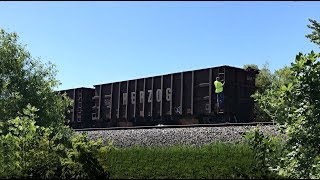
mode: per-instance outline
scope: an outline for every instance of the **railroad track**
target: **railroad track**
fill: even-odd
[[[147,126],[142,126],[124,127],[118,127],[100,128],[90,128],[76,129],[73,130],[77,131],[92,131],[111,130],[118,130],[137,129],[155,129],[174,128],[179,128],[198,127],[217,127],[236,126],[247,126],[266,125],[275,125],[275,123],[273,122],[257,122],[239,123],[231,123],[225,122],[227,123],[209,124],[197,124],[179,125],[165,125]]]

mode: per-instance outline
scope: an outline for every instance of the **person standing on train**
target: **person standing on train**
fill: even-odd
[[[215,93],[217,94],[218,102],[218,106],[220,110],[223,106],[224,102],[224,98],[223,87],[225,82],[221,83],[220,80],[220,78],[218,77],[216,77],[216,81],[214,81],[215,89]]]

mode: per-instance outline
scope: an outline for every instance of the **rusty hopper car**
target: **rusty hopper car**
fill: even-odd
[[[80,87],[82,88],[78,88],[65,90],[58,91],[62,94],[66,93],[68,97],[72,99],[73,101],[73,106],[69,107],[70,113],[66,113],[66,117],[69,121],[69,125],[73,128],[75,129],[88,128],[92,127],[92,123],[91,118],[92,111],[91,109],[94,104],[92,98],[94,95],[95,90],[92,88],[88,88]]]
[[[255,92],[255,79],[257,71],[227,66],[217,67],[195,70],[131,80],[111,83],[95,85],[95,93],[93,97],[94,103],[92,110],[92,127],[140,126],[149,125],[166,124],[170,125],[177,124],[211,123],[228,122],[250,122],[253,118],[253,100],[250,96]],[[223,113],[217,112],[217,95],[214,93],[215,89],[213,83],[218,75],[221,79],[225,81],[224,90],[225,103]]]

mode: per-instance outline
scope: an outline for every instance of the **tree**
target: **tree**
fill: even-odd
[[[310,19],[308,20],[312,23],[311,25],[307,25],[307,27],[313,30],[311,34],[307,34],[306,37],[310,39],[311,42],[315,43],[320,46],[320,24],[315,20]]]
[[[286,85],[287,85],[292,82],[293,82],[295,78],[292,74],[292,72],[289,66],[284,66],[284,67],[278,70],[276,70],[272,76],[272,88],[281,88],[281,86]]]
[[[0,115],[0,121],[5,121],[16,117],[19,112],[21,113],[23,110],[29,103],[39,109],[36,115],[37,115],[36,124],[38,125],[47,127],[52,126],[58,126],[65,123],[65,110],[71,103],[70,99],[57,94],[57,93],[52,90],[60,84],[55,78],[57,72],[54,65],[50,63],[48,64],[42,64],[39,59],[33,58],[27,50],[18,41],[18,35],[15,33],[8,33],[2,29],[0,29]]]
[[[299,53],[291,68],[293,76],[297,78],[286,86],[284,85],[277,89],[271,90],[266,93],[265,99],[259,100],[266,105],[265,111],[272,115],[272,118],[277,122],[282,125],[288,139],[286,143],[284,152],[285,154],[278,168],[280,174],[292,178],[320,178],[320,150],[318,146],[320,142],[320,134],[319,130],[320,126],[320,111],[319,109],[320,105],[319,101],[320,97],[320,80],[318,76],[320,72],[320,64],[317,60],[320,56],[320,55],[313,52],[306,55]]]
[[[243,66],[243,69],[250,69],[259,70],[258,65],[254,64],[247,64]]]
[[[71,100],[65,95],[61,95],[53,90],[60,83],[54,78],[57,72],[52,64],[42,64],[39,60],[32,58],[29,52],[22,45],[18,43],[18,37],[16,33],[8,33],[0,28],[0,155],[0,178],[61,178],[65,179],[74,178],[108,178],[109,176],[107,163],[106,162],[108,153],[112,146],[110,145],[104,146],[101,139],[98,141],[92,141],[84,134],[77,136],[71,128],[66,125],[65,114],[67,107],[71,105]]]
[[[271,89],[267,89],[264,94],[260,94],[255,97],[261,108],[275,121],[281,126],[281,132],[285,134],[286,139],[283,151],[283,156],[276,169],[280,175],[291,178],[320,178],[320,151],[319,147],[320,141],[320,100],[320,80],[319,76],[320,72],[320,53],[311,52],[307,54],[301,53],[297,54],[295,60],[291,65],[276,72],[278,77],[288,77],[281,79],[276,79],[272,82]],[[310,20],[313,24],[308,27],[314,30],[311,34],[306,36],[313,42],[319,44],[319,36],[320,32],[319,25],[316,21]]]
[[[253,69],[258,71],[259,72],[255,80],[255,85],[257,89],[256,88],[255,96],[253,94],[253,97],[257,97],[258,96],[265,93],[265,91],[271,87],[272,81],[272,75],[269,69],[269,64],[267,63],[266,62],[260,70],[257,64],[248,64],[243,66],[243,69]],[[261,109],[259,104],[256,102],[255,101],[254,108],[254,117],[255,121],[266,122],[271,121],[270,117]]]
[[[272,121],[272,117],[270,117],[270,113],[265,112],[265,105],[260,102],[265,102],[263,101],[257,101],[257,99],[264,98],[265,100],[267,92],[275,88],[278,88],[291,82],[293,79],[290,68],[287,66],[278,70],[277,70],[273,73],[272,74],[269,68],[269,63],[266,62],[260,70],[257,65],[253,64],[248,64],[243,66],[244,70],[245,69],[251,68],[250,69],[258,70],[259,72],[255,80],[256,90],[256,91],[252,96],[255,100],[254,109],[254,113],[255,121],[260,121],[265,122]]]
[[[257,76],[255,84],[256,84],[257,90],[258,92],[262,93],[267,89],[269,89],[272,83],[272,74],[270,70],[269,69],[269,64],[267,63],[265,63],[259,72],[258,76]]]

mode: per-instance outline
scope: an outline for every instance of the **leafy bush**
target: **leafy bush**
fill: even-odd
[[[84,178],[109,178],[108,167],[106,161],[108,158],[108,152],[112,149],[112,145],[103,146],[101,139],[97,141],[89,141],[85,133],[75,137],[68,127],[62,127],[59,132],[52,130],[55,128],[48,128],[37,126],[35,124],[35,113],[37,109],[29,105],[19,117],[0,123],[0,153],[4,156],[0,156],[0,178],[39,178],[43,179],[50,178],[69,178],[73,179]],[[68,133],[72,134],[66,136]]]
[[[284,153],[276,169],[280,175],[291,178],[320,178],[320,151],[319,147],[320,141],[320,120],[320,101],[320,80],[319,76],[320,72],[320,62],[317,60],[320,58],[320,54],[312,51],[307,54],[299,53],[296,57],[294,62],[283,73],[289,76],[290,81],[284,84],[272,82],[271,89],[267,89],[264,94],[260,94],[255,97],[261,108],[265,112],[282,127],[282,131],[287,137],[282,153]],[[318,43],[320,31],[320,25],[316,21],[310,20],[312,25],[307,26],[315,31],[308,35],[312,42]],[[260,141],[257,138],[255,143],[259,144]],[[264,149],[260,149],[260,152],[264,152]]]
[[[263,178],[267,178],[276,177],[276,169],[275,169],[280,161],[282,149],[283,149],[283,140],[285,139],[278,137],[271,137],[263,134],[259,129],[259,127],[256,127],[256,128],[249,132],[245,133],[245,138],[250,147],[254,153],[254,159],[255,157],[257,163],[254,168],[257,171],[261,172]]]

